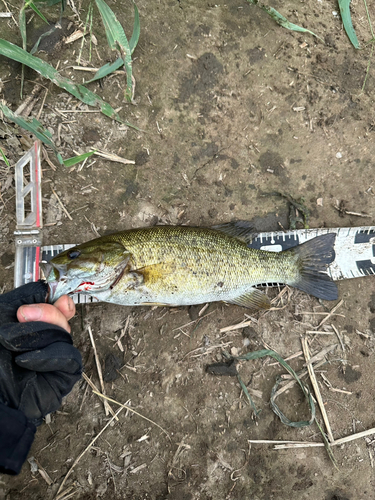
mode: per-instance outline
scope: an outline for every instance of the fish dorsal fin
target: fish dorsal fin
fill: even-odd
[[[249,221],[243,220],[237,220],[239,221],[234,221],[213,226],[211,227],[214,229],[222,232],[228,235],[236,238],[246,243],[250,243],[257,234],[253,225]]]
[[[232,300],[226,302],[233,304],[252,309],[252,310],[265,309],[269,309],[271,306],[270,301],[266,294],[258,289],[254,288],[249,291]]]

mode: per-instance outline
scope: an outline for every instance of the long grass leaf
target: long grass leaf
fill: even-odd
[[[309,33],[319,39],[322,40],[320,37],[313,32],[305,28],[299,26],[288,21],[285,17],[272,7],[267,6],[258,0],[246,0],[251,4],[259,6],[263,10],[269,14],[276,23],[287,29],[292,31]]]
[[[37,52],[40,43],[43,39],[44,38],[52,34],[57,28],[57,24],[55,25],[53,25],[51,29],[41,35],[36,42],[30,51],[31,56],[32,55]]]
[[[133,32],[130,40],[129,43],[131,53],[132,55],[134,51],[136,46],[137,46],[140,34],[140,23],[139,12],[137,7],[135,3],[133,1],[134,9],[134,17]]]
[[[103,22],[109,46],[114,50],[116,49],[120,51],[126,73],[127,84],[125,93],[125,97],[130,103],[132,99],[132,66],[131,53],[128,41],[124,31],[120,23],[117,19],[114,13],[106,3],[102,0],[95,0]]]
[[[0,111],[2,111],[5,117],[18,125],[28,131],[32,133],[46,145],[52,148],[58,159],[61,165],[63,161],[52,139],[51,133],[43,127],[43,126],[37,119],[33,118],[31,120],[27,120],[23,117],[17,115],[12,112],[8,107],[1,103],[0,104]]]
[[[272,350],[265,349],[257,351],[250,352],[245,355],[239,356],[233,356],[224,351],[222,352],[227,359],[244,360],[252,360],[270,356],[277,360],[296,380],[309,404],[310,407],[311,417],[309,421],[292,422],[283,414],[274,401],[277,387],[280,382],[279,378],[271,391],[271,406],[273,410],[279,417],[282,422],[286,425],[297,428],[308,426],[314,422],[315,418],[315,406],[310,392],[304,385],[296,373],[286,361],[276,352]]]
[[[0,154],[3,159],[8,167],[10,166],[10,164],[1,147],[0,148]]]
[[[20,10],[19,17],[19,23],[20,31],[22,39],[22,45],[24,50],[26,50],[27,46],[26,22],[26,20],[25,5],[23,5]],[[22,64],[21,71],[21,77],[20,94],[21,100],[23,97],[24,74],[24,67]]]
[[[90,25],[91,27],[90,18],[92,23],[92,9],[93,11],[92,3],[90,3],[89,6],[88,10],[84,27],[84,30],[82,38],[81,45],[78,58],[77,61],[78,65],[80,65],[83,49],[85,42],[85,38],[88,26]],[[91,61],[91,29],[89,29],[90,35],[90,56],[89,60]]]
[[[120,56],[117,60],[112,63],[108,63],[104,65],[97,71],[92,79],[91,79],[84,83],[87,84],[105,77],[122,67],[124,63],[123,59]],[[139,13],[136,5],[134,2],[134,20],[133,33],[131,38],[129,42],[129,47],[132,55],[138,42],[140,34],[140,26]]]
[[[342,21],[346,32],[349,39],[353,46],[357,49],[359,48],[359,43],[354,29],[352,23],[350,11],[350,0],[339,0],[338,2]]]
[[[35,4],[31,1],[29,2],[27,2],[25,6],[28,7],[30,7],[46,24],[49,24],[48,21],[42,13]]]
[[[118,114],[109,104],[104,102],[101,98],[80,84],[75,84],[69,79],[62,76],[49,64],[38,58],[31,55],[19,47],[5,40],[0,39],[0,54],[17,61],[30,67],[46,78],[50,79],[54,83],[67,91],[86,104],[99,108],[103,114],[119,122],[132,126],[129,123],[122,121]]]
[[[95,74],[93,78],[85,82],[85,84],[87,84],[97,80],[105,77],[112,73],[123,66],[124,62],[122,58],[121,57],[116,60],[116,61],[112,63],[108,63],[102,66]]]
[[[19,17],[19,24],[22,40],[23,49],[26,50],[27,39],[26,30],[26,16],[25,12],[26,6],[24,4],[20,10]]]
[[[69,167],[81,162],[95,154],[96,151],[89,151],[91,152],[84,153],[80,155],[74,156],[76,157],[69,158],[63,161],[64,165],[64,166]]]

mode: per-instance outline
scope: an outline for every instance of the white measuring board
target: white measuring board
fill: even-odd
[[[362,277],[375,274],[375,226],[362,226],[364,227],[342,228],[322,228],[302,230],[270,232],[259,233],[249,245],[250,247],[270,251],[279,251],[288,249],[320,235],[331,233],[336,233],[335,247],[335,259],[328,268],[328,271],[333,280],[338,280]]]

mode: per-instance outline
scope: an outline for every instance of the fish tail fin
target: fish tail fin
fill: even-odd
[[[334,246],[336,237],[336,233],[328,233],[314,238],[286,252],[292,252],[298,257],[297,261],[297,265],[299,269],[299,274],[297,278],[294,282],[289,284],[311,295],[324,300],[335,300],[339,297],[337,287],[327,272],[327,267],[335,260],[335,253]]]

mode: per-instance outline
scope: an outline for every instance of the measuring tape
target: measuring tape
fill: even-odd
[[[361,277],[375,274],[375,227],[369,226],[349,228],[324,228],[301,230],[270,232],[261,233],[256,236],[248,246],[252,248],[270,251],[280,251],[297,246],[317,236],[330,233],[336,233],[335,247],[335,259],[328,268],[328,272],[334,281]]]

